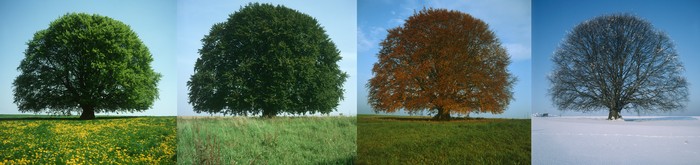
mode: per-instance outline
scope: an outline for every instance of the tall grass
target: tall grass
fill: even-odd
[[[358,146],[358,164],[530,164],[530,119],[483,119],[455,120],[447,122],[441,122],[431,121],[425,118],[405,117],[370,116],[360,115],[358,120],[358,132],[359,136],[357,140]]]
[[[185,118],[181,116],[178,120],[178,164],[341,164],[352,163],[356,156],[356,117],[279,117],[271,119],[240,117]]]

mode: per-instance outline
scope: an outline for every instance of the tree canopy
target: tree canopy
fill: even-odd
[[[587,112],[607,109],[609,113],[608,119],[616,119],[621,118],[620,111],[626,109],[641,112],[665,112],[683,109],[688,99],[688,84],[685,78],[681,75],[684,69],[674,45],[668,35],[657,29],[649,22],[636,16],[628,14],[614,14],[599,16],[581,23],[570,31],[556,50],[552,59],[555,65],[553,72],[549,77],[551,83],[550,94],[554,104],[561,110],[569,110]]]
[[[348,77],[346,73],[341,71],[337,63],[341,58],[339,51],[316,19],[308,15],[286,7],[267,4],[252,3],[231,14],[226,22],[214,24],[209,33],[201,40],[203,45],[199,52],[200,56],[195,63],[194,73],[187,83],[189,90],[189,103],[193,105],[195,112],[216,113],[235,115],[254,115],[261,114],[266,117],[272,117],[282,113],[295,114],[318,113],[328,113],[335,110],[343,96],[343,84]]]
[[[121,22],[108,17],[95,14],[73,13],[67,13],[51,23],[48,28],[35,33],[33,38],[27,44],[28,48],[24,51],[25,57],[17,68],[21,73],[14,81],[14,101],[18,106],[20,112],[47,112],[57,114],[71,114],[71,112],[82,112],[80,119],[94,119],[94,112],[137,112],[149,109],[158,97],[157,83],[160,79],[161,75],[153,70],[150,65],[153,60],[152,56],[148,49],[129,26]]]
[[[512,87],[516,80],[506,68],[510,63],[510,58],[498,39],[485,22],[468,14],[457,11],[450,11],[443,9],[423,9],[408,18],[403,25],[395,28],[389,29],[387,37],[380,43],[381,49],[378,53],[378,62],[374,64],[372,71],[374,75],[367,85],[369,89],[369,102],[376,112],[395,112],[402,109],[410,113],[415,113],[425,110],[435,114],[435,119],[449,119],[452,113],[466,114],[473,113],[488,113],[499,114],[504,111],[512,98]]]

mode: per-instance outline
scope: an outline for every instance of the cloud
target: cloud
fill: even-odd
[[[406,19],[400,18],[392,18],[394,19],[390,19],[388,22],[389,26],[393,27],[397,27],[404,24],[405,20]]]
[[[526,60],[531,58],[531,47],[516,43],[506,43],[502,45],[506,48],[506,49],[508,53],[513,61]]]
[[[384,28],[378,27],[369,27],[365,28],[361,27],[358,27],[357,34],[357,44],[358,50],[359,52],[363,52],[373,50],[378,50],[379,44],[382,38],[386,36],[386,31]]]

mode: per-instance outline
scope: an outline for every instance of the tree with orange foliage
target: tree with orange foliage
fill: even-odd
[[[369,104],[373,107],[375,112],[395,112],[401,109],[411,114],[427,110],[435,115],[434,119],[441,120],[449,120],[451,114],[490,113],[497,114],[502,113],[513,98],[512,87],[517,79],[506,69],[510,62],[510,58],[493,32],[489,30],[488,25],[479,19],[475,18],[468,14],[457,11],[431,8],[422,10],[407,19],[403,25],[395,28],[389,29],[387,37],[380,43],[381,49],[378,55],[378,62],[373,65],[373,76],[367,85],[369,89]]]

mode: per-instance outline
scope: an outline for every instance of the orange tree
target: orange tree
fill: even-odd
[[[395,112],[402,109],[410,113],[415,113],[426,110],[435,114],[435,119],[442,120],[449,119],[451,114],[489,113],[498,114],[503,112],[512,98],[512,87],[516,80],[507,69],[511,60],[495,35],[484,22],[468,14],[457,11],[450,11],[443,9],[423,9],[407,19],[403,25],[389,30],[386,38],[380,43],[381,49],[378,55],[378,62],[373,65],[373,76],[368,82],[369,94],[369,104],[374,108],[375,112]]]

